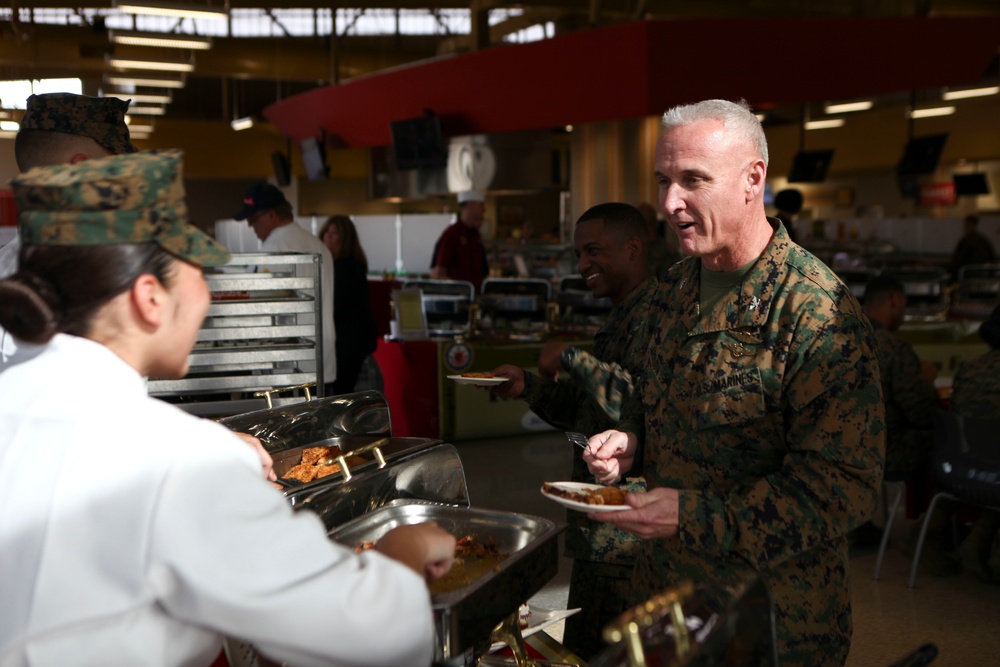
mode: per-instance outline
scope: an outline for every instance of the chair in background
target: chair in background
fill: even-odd
[[[907,485],[915,481],[915,476],[907,474],[896,475],[888,473],[883,477],[882,488],[883,524],[882,535],[876,561],[873,580],[878,581],[880,577],[881,568],[890,537],[893,523],[907,492]],[[896,490],[890,505],[889,499],[891,490]]]
[[[934,432],[934,450],[932,472],[938,491],[933,497],[924,518],[915,551],[908,584],[911,589],[914,585],[920,557],[931,518],[939,500],[949,498],[984,508],[1000,510],[1000,421],[937,411],[933,414]]]

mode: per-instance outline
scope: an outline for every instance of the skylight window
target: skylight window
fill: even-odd
[[[58,92],[64,92],[78,94],[82,94],[82,81],[78,78],[63,78],[59,79],[24,80],[0,81],[0,103],[4,109],[26,109],[26,99],[31,95]]]

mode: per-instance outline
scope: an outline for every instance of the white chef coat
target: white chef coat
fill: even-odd
[[[433,655],[433,627],[429,594],[422,578],[406,567],[374,551],[358,555],[329,541],[320,519],[308,512],[293,513],[286,500],[261,477],[257,454],[224,427],[147,396],[141,376],[108,348],[83,338],[59,334],[36,357],[0,372],[0,667],[206,665],[218,655],[222,633],[249,640],[271,657],[297,665],[428,665]]]
[[[336,378],[336,335],[334,321],[334,266],[331,254],[323,241],[293,222],[274,229],[261,245],[263,252],[274,252],[320,253],[321,257],[321,304],[324,383],[332,383]]]

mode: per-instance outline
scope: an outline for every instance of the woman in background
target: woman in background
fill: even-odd
[[[356,229],[351,219],[344,215],[334,215],[327,220],[321,229],[319,236],[331,252],[335,265],[334,296],[334,319],[336,331],[337,380],[332,384],[334,395],[353,392],[363,365],[367,357],[375,351],[377,344],[377,331],[371,308],[367,275],[368,269],[367,259],[359,241]]]

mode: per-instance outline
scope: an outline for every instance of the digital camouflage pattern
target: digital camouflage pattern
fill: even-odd
[[[951,406],[953,411],[963,415],[984,418],[1000,420],[1000,349],[994,348],[978,358],[959,363],[954,379]]]
[[[96,98],[68,93],[33,94],[27,100],[25,113],[21,121],[19,131],[30,130],[40,130],[58,132],[91,138],[113,154],[132,153],[138,150],[131,142],[128,128],[124,118],[130,102],[113,97]]]
[[[181,150],[147,151],[86,160],[73,165],[56,165],[32,169],[14,178],[12,184],[19,211],[19,228],[23,245],[96,245],[153,242],[172,254],[199,266],[216,266],[229,261],[229,251],[209,236],[189,223],[181,175]]]
[[[917,473],[929,470],[933,445],[933,433],[932,412],[941,407],[935,387],[921,378],[921,362],[911,345],[872,320],[878,346],[878,360],[885,411],[886,429],[885,472],[895,474]]]
[[[651,300],[658,284],[656,278],[649,278],[634,289],[621,304],[614,307],[595,336],[593,355],[582,351],[575,356],[569,381],[549,382],[529,373],[525,374],[525,390],[522,396],[536,414],[557,428],[578,431],[590,435],[613,427],[619,415],[622,403],[632,390],[633,377],[640,369],[647,350],[644,333]],[[591,521],[581,512],[568,512],[565,555],[574,559],[570,585],[569,608],[579,607],[583,610],[566,621],[564,644],[583,657],[593,655],[603,647],[600,629],[631,605],[631,579],[638,538],[609,524]],[[594,482],[579,449],[575,448],[571,479],[583,482]],[[618,486],[630,492],[645,491],[645,484],[641,478],[630,478]]]
[[[747,274],[738,292],[719,301],[711,313],[699,313],[699,261],[691,257],[673,266],[653,299],[645,343],[649,349],[644,372],[617,428],[639,435],[648,486],[679,489],[679,536],[641,541],[635,575],[636,603],[685,581],[730,585],[760,575],[772,597],[782,667],[823,667],[843,664],[848,654],[852,630],[846,533],[868,520],[877,503],[883,467],[885,427],[873,332],[857,301],[826,265],[789,240],[777,220],[770,220],[775,231],[767,248]]]

